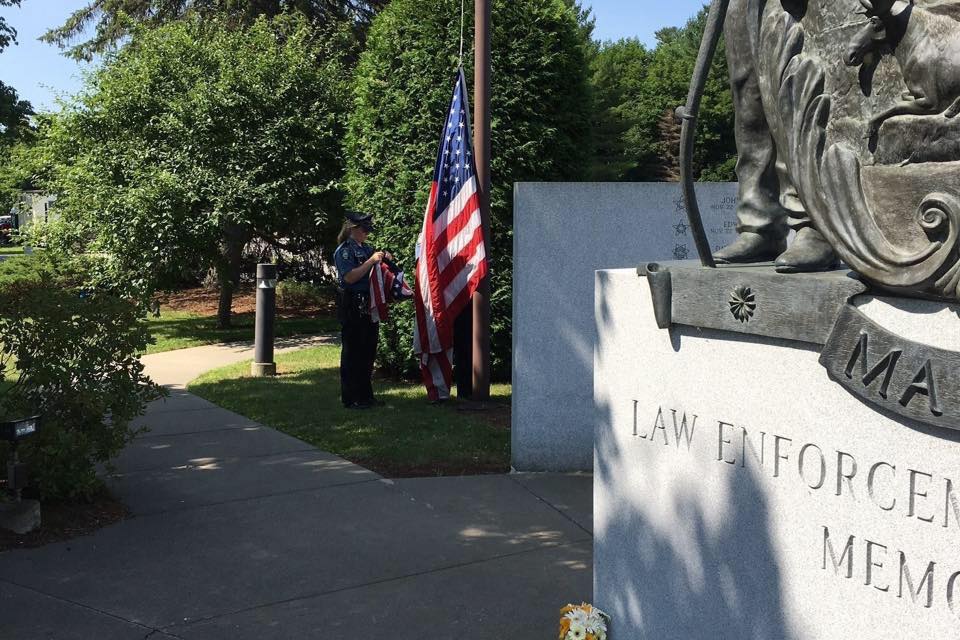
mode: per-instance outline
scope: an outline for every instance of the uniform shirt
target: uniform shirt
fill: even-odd
[[[356,293],[369,292],[369,283],[365,277],[352,284],[347,283],[344,279],[345,274],[358,267],[373,255],[374,251],[370,246],[356,242],[353,238],[349,238],[337,247],[335,253],[335,264],[338,274],[339,285],[346,291]]]

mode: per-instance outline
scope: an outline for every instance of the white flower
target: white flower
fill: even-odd
[[[579,623],[572,623],[568,632],[567,637],[568,640],[584,640],[586,636],[586,631],[585,626]]]
[[[601,631],[606,631],[606,626],[603,612],[596,609],[594,609],[589,616],[587,623],[587,631],[596,635]]]
[[[571,620],[571,629],[573,624],[578,624],[585,628],[588,623],[588,615],[582,608],[576,608],[566,614],[565,617]]]

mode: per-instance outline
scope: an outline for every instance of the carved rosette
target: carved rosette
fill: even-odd
[[[732,316],[742,323],[748,322],[753,316],[757,306],[754,293],[749,287],[739,286],[732,293],[728,303]]]

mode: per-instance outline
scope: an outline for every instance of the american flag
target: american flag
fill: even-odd
[[[370,294],[369,310],[372,322],[383,322],[389,317],[388,304],[412,298],[414,294],[405,281],[404,273],[397,268],[393,268],[389,265],[382,262],[372,268],[369,276]]]
[[[453,341],[453,327],[456,317],[467,305],[488,269],[479,204],[478,187],[473,153],[469,106],[465,78],[461,67],[444,126],[422,228],[417,244],[416,287],[416,325],[414,333],[414,348],[419,357],[422,376],[431,401],[449,398],[452,381]]]

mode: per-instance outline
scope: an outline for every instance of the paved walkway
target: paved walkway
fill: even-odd
[[[206,369],[251,358],[250,347],[212,346],[144,357],[148,373],[171,389],[171,398],[152,404],[142,422],[153,430],[133,442],[118,460],[119,475],[111,479],[112,490],[131,508],[134,517],[88,536],[34,550],[0,552],[0,639],[34,640],[40,638],[118,640],[146,638],[278,639],[327,637],[372,640],[554,638],[558,608],[569,601],[590,600],[592,576],[592,478],[587,475],[512,475],[391,480],[184,392],[185,383]],[[302,342],[277,345],[296,349]]]

